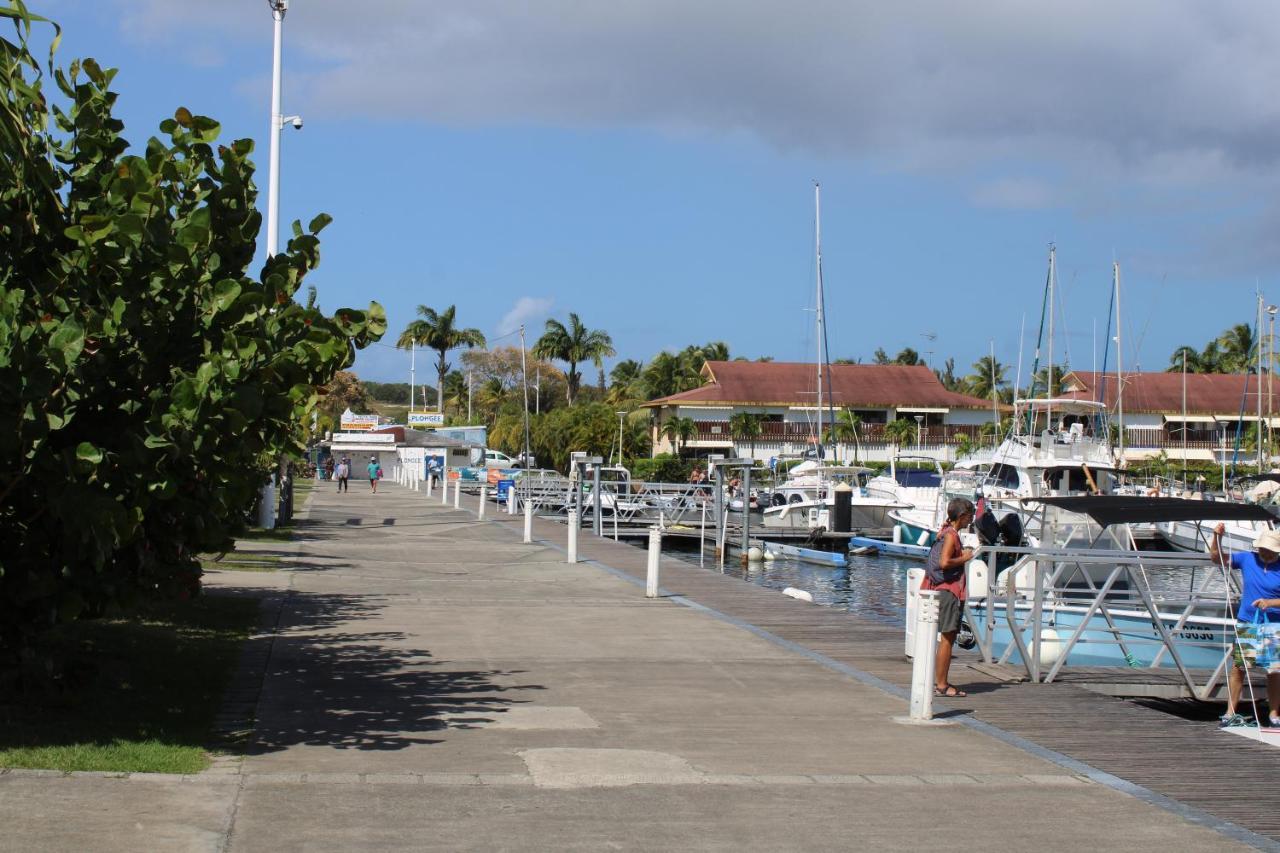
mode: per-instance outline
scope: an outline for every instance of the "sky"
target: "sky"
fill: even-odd
[[[1027,372],[1035,345],[1050,243],[1057,246],[1056,358],[1088,370],[1103,357],[1113,261],[1120,263],[1124,368],[1163,370],[1177,345],[1202,345],[1233,323],[1253,322],[1258,294],[1280,303],[1280,98],[1280,7],[1262,2],[1163,0],[1037,4],[1000,0],[892,4],[859,0],[647,2],[451,0],[292,0],[284,25],[284,112],[305,118],[302,131],[282,131],[281,221],[333,215],[322,237],[322,266],[309,277],[325,310],[379,301],[389,313],[389,335],[359,355],[354,369],[366,380],[408,381],[409,355],[390,346],[421,305],[456,308],[459,323],[484,331],[492,345],[517,343],[520,323],[533,343],[547,319],[577,312],[587,326],[611,333],[620,360],[720,339],[738,356],[814,360],[815,181],[822,186],[821,235],[830,357],[870,360],[875,350],[917,349],[935,366],[953,356],[960,374],[993,346],[998,360]],[[120,70],[114,86],[129,140],[140,147],[180,105],[223,122],[224,138],[256,138],[264,207],[270,100],[272,20],[265,0],[26,0],[65,28],[59,62],[87,56]]]

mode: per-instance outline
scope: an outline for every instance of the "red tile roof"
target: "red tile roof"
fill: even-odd
[[[1229,415],[1239,413],[1244,399],[1246,415],[1257,408],[1256,377],[1233,374],[1186,374],[1186,410],[1188,414],[1214,414]],[[1183,376],[1181,372],[1125,373],[1124,408],[1126,413],[1144,412],[1149,413],[1180,414],[1183,410]],[[1116,374],[1087,371],[1073,371],[1065,378],[1081,387],[1079,391],[1061,395],[1080,399],[1103,400],[1113,409],[1117,401]],[[1280,405],[1280,386],[1277,386],[1275,402]],[[1245,397],[1246,381],[1249,391]],[[1105,389],[1105,397],[1099,393]]]
[[[709,382],[699,388],[651,401],[646,406],[713,404],[763,406],[812,406],[817,404],[815,363],[712,361],[703,366],[703,376]],[[926,407],[936,408],[991,409],[990,401],[947,390],[928,366],[878,365],[841,365],[830,366],[830,398],[833,406],[844,408]]]

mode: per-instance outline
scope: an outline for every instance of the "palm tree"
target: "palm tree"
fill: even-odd
[[[628,401],[636,400],[641,392],[641,379],[643,372],[643,366],[641,362],[631,359],[627,359],[617,363],[610,372],[610,386],[605,400],[611,405],[616,406]]]
[[[1184,345],[1177,348],[1171,355],[1166,372],[1181,372],[1185,369],[1187,373],[1196,373],[1207,372],[1202,370],[1201,354],[1193,347]]]
[[[447,352],[460,347],[484,347],[486,343],[484,335],[475,328],[461,329],[455,326],[456,306],[452,306],[440,313],[425,305],[418,305],[417,312],[421,316],[408,324],[395,344],[398,348],[406,349],[413,345],[434,349],[438,353],[437,370],[438,374],[437,401],[439,411],[443,412],[443,390],[446,376],[451,366],[447,361]]]
[[[854,461],[857,462],[859,453],[859,439],[858,428],[861,424],[861,418],[850,409],[842,409],[837,412],[834,423],[827,430],[827,440],[838,445],[843,445],[852,442],[854,446]]]
[[[1203,373],[1216,373],[1227,372],[1223,365],[1223,355],[1218,338],[1208,342],[1199,355],[1199,363]]]
[[[662,435],[672,441],[674,455],[679,456],[681,442],[687,442],[697,431],[696,423],[690,418],[675,416],[666,421],[662,430]]]
[[[1222,349],[1221,372],[1242,372],[1248,369],[1252,363],[1256,354],[1257,340],[1252,328],[1248,323],[1234,325],[1223,333],[1218,339]]]
[[[603,330],[591,330],[585,327],[576,313],[570,313],[568,327],[553,319],[547,320],[544,333],[534,345],[533,352],[536,357],[563,361],[568,363],[566,397],[568,406],[573,406],[582,378],[577,368],[580,362],[589,361],[601,368],[604,358],[615,355],[611,337]]]
[[[900,447],[909,444],[917,437],[918,427],[914,421],[904,418],[897,418],[884,426],[884,434],[887,439]]]
[[[990,400],[996,398],[1000,389],[1005,383],[1005,374],[1008,368],[990,355],[985,355],[973,363],[973,373],[968,377],[967,381],[969,392],[972,396]]]
[[[748,439],[750,450],[749,455],[754,458],[756,440],[762,433],[763,416],[759,413],[741,412],[730,417],[729,424],[731,434],[736,438]]]

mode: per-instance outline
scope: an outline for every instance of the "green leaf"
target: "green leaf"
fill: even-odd
[[[333,217],[325,213],[321,213],[312,219],[308,226],[308,230],[313,234],[317,234],[321,231],[333,221]]]
[[[217,311],[224,311],[231,307],[243,291],[240,283],[232,279],[223,279],[215,284],[213,303]]]
[[[89,442],[81,442],[76,449],[76,456],[79,460],[97,465],[102,461],[103,457],[102,451]]]

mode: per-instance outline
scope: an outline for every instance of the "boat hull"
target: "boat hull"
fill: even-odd
[[[1140,668],[1150,667],[1159,653],[1158,668],[1175,668],[1175,662],[1167,650],[1162,654],[1161,636],[1153,619],[1146,613],[1111,610],[1114,633],[1103,616],[1097,613],[1090,617],[1083,633],[1068,655],[1065,665]],[[1175,645],[1183,665],[1189,669],[1216,669],[1234,640],[1234,622],[1220,618],[1191,618],[1176,631],[1178,616],[1162,613],[1161,620],[1175,639]],[[1042,625],[1041,665],[1048,666],[1056,663],[1085,615],[1085,608],[1046,609]],[[1023,662],[1007,623],[1004,604],[996,604],[992,643],[993,657],[1000,658],[1011,644],[1016,645],[1009,661],[1019,663]],[[970,606],[978,624],[973,626],[979,633],[985,633],[987,606]],[[1033,637],[1032,627],[1022,630],[1022,638],[1029,650]],[[1018,607],[1016,619],[1020,622],[1029,616],[1030,608]],[[1117,637],[1125,644],[1123,649],[1116,641]]]

